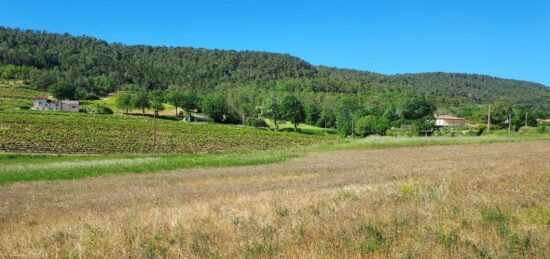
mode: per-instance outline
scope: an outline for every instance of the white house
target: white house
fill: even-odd
[[[41,110],[58,111],[75,112],[79,112],[79,103],[78,101],[66,100],[58,100],[56,101],[48,99],[48,97],[41,96],[34,98],[33,109],[34,110]]]
[[[465,119],[448,115],[438,115],[440,116],[436,116],[435,126],[465,126]]]

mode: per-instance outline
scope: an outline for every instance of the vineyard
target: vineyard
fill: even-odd
[[[325,136],[314,136],[292,133],[276,132],[245,127],[203,123],[190,123],[120,115],[71,114],[67,113],[28,111],[0,111],[0,151],[6,152],[53,153],[201,153],[248,149],[264,149],[307,145],[335,140],[337,137]]]

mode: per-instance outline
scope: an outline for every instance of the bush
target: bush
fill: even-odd
[[[261,118],[258,118],[250,117],[245,119],[245,124],[248,126],[259,128],[261,128],[268,127],[268,125],[265,120],[266,119]]]
[[[87,93],[84,97],[85,100],[98,100],[99,98],[99,96],[97,94],[93,93]]]
[[[18,107],[20,108],[18,109],[23,110],[30,110],[31,107],[28,105],[22,105]]]
[[[451,137],[458,136],[477,136],[481,134],[482,130],[482,129],[469,128],[465,127],[442,127],[438,130],[434,132],[434,136],[447,136]]]
[[[106,106],[97,104],[94,108],[94,113],[101,114],[113,114],[113,110]]]
[[[370,115],[369,116],[363,117],[358,120],[357,121],[354,127],[354,132],[361,136],[366,136],[372,134],[385,135],[389,127],[390,123],[388,119],[383,117],[377,117]]]
[[[354,126],[354,132],[358,135],[362,136],[366,136],[373,133],[373,125],[375,122],[375,117],[374,117],[370,115],[369,116],[363,117],[357,120]]]
[[[242,117],[234,111],[227,111],[229,112],[225,115],[224,116],[223,123],[232,124],[243,124]]]

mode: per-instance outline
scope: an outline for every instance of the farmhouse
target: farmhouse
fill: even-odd
[[[79,112],[79,103],[78,101],[66,100],[58,100],[56,101],[48,99],[48,97],[43,96],[39,96],[34,99],[33,108],[33,110],[39,110],[60,111],[75,112]]]
[[[448,115],[438,115],[440,116],[436,116],[435,126],[464,126],[465,124],[465,119]]]

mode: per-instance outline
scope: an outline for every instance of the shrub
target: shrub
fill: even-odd
[[[371,115],[364,117],[357,120],[354,127],[354,132],[361,136],[366,136],[372,134],[385,135],[390,126],[390,122],[387,118],[383,117],[377,117]]]
[[[87,93],[84,97],[85,100],[98,100],[99,98],[99,96],[97,94],[93,93]]]
[[[375,120],[374,116],[368,115],[370,116],[363,117],[357,120],[354,126],[354,132],[358,135],[362,136],[366,136],[373,133],[373,125],[375,122]]]
[[[268,127],[267,123],[266,123],[265,119],[261,118],[258,118],[250,117],[245,119],[245,124],[248,126],[259,128]]]
[[[18,109],[23,110],[30,110],[31,107],[28,105],[22,105],[18,107],[20,108]]]
[[[441,127],[436,131],[434,132],[434,136],[448,136],[452,137],[457,136],[476,136],[481,134],[482,129],[478,129],[463,127]]]
[[[93,112],[99,114],[113,114],[113,110],[106,106],[97,104],[94,108]]]

